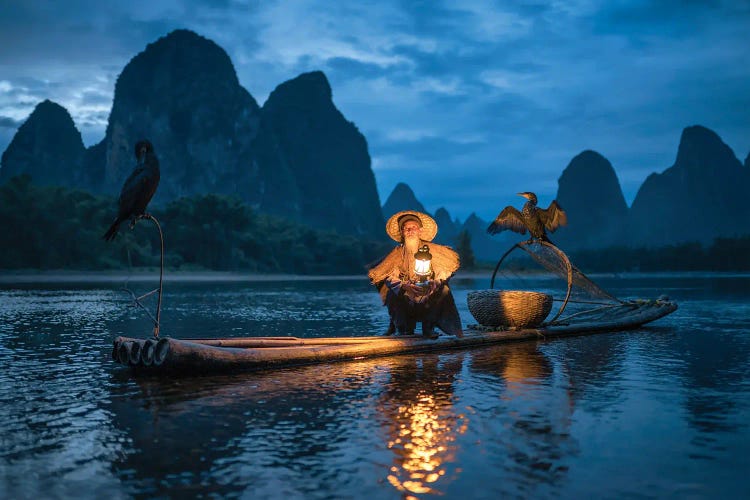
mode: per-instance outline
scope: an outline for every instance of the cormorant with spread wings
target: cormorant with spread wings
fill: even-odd
[[[118,202],[119,206],[118,215],[103,237],[107,241],[114,239],[121,223],[132,218],[131,228],[137,217],[144,214],[147,206],[156,191],[160,178],[159,162],[154,152],[153,145],[147,140],[139,140],[135,146],[135,154],[137,161],[136,167],[123,185]]]
[[[553,232],[560,226],[567,225],[567,216],[556,200],[553,200],[547,209],[537,207],[537,196],[531,192],[517,193],[528,200],[524,205],[521,211],[511,206],[505,207],[487,229],[487,232],[493,235],[507,229],[525,235],[528,229],[532,240],[550,241],[547,236],[545,229]]]

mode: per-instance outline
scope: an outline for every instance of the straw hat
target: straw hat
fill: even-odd
[[[397,213],[390,217],[386,224],[386,232],[392,239],[400,243],[402,240],[401,229],[401,225],[408,220],[414,220],[415,218],[420,222],[422,229],[420,233],[420,239],[427,241],[432,241],[438,231],[438,227],[434,219],[428,215],[420,212],[410,210],[406,210]]]

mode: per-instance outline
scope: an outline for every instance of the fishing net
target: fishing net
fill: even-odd
[[[490,288],[502,290],[523,290],[543,292],[552,296],[553,306],[545,324],[552,325],[586,321],[594,321],[618,314],[624,310],[632,310],[631,303],[620,300],[602,288],[570,262],[566,254],[552,243],[540,241],[526,241],[515,244],[498,261],[492,276]]]

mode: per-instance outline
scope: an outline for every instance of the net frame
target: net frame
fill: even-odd
[[[554,324],[561,316],[570,302],[582,304],[589,304],[599,306],[590,309],[576,312],[566,317],[566,321],[576,316],[585,315],[592,313],[603,312],[612,308],[628,304],[602,289],[582,272],[572,264],[567,254],[551,242],[543,240],[527,240],[515,244],[506,251],[501,257],[494,268],[490,283],[490,289],[494,289],[496,277],[502,264],[515,249],[525,252],[538,264],[551,273],[565,280],[567,285],[565,295],[560,307],[552,318],[545,324]],[[583,291],[589,296],[601,300],[575,300],[571,298],[575,287]],[[553,260],[547,256],[549,252],[557,257]],[[553,299],[557,302],[561,299]]]

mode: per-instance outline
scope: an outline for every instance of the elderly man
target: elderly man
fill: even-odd
[[[460,318],[447,282],[459,267],[459,256],[449,247],[432,243],[428,245],[432,258],[430,275],[426,281],[421,281],[415,270],[415,255],[422,246],[432,241],[437,232],[437,224],[431,217],[423,213],[408,210],[394,214],[386,224],[386,231],[389,236],[400,244],[369,271],[368,275],[371,281],[378,289],[390,315],[391,320],[386,336],[395,333],[409,335],[414,334],[417,322],[422,322],[422,336],[429,338],[437,338],[438,334],[434,329],[438,326],[443,332],[459,337],[463,336]]]

